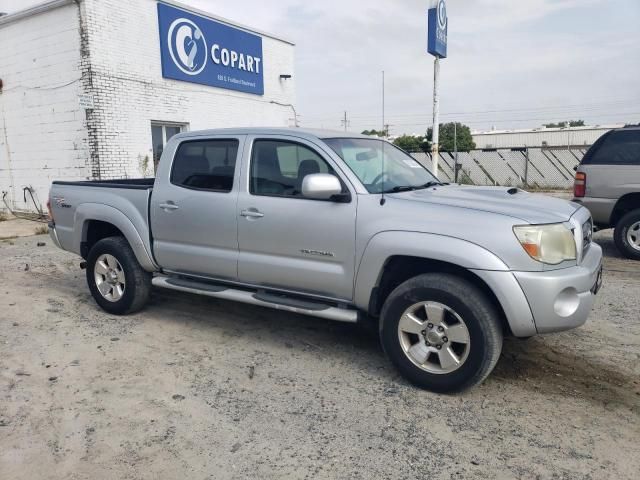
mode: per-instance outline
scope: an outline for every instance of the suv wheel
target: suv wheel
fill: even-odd
[[[454,392],[464,390],[480,383],[487,377],[497,363],[502,347],[502,330],[495,308],[483,293],[471,283],[454,275],[434,273],[420,275],[405,282],[396,288],[386,300],[381,313],[381,339],[385,352],[404,377],[419,387],[436,392]]]
[[[627,213],[619,220],[615,228],[614,235],[614,239],[617,247],[624,256],[631,259],[640,260],[640,208]]]
[[[151,289],[151,274],[141,267],[126,239],[122,237],[108,237],[97,242],[91,249],[88,255],[86,273],[88,286],[96,302],[106,311],[112,314],[121,315],[132,313],[141,309],[147,303]]]

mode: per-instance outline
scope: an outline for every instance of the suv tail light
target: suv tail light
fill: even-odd
[[[586,193],[586,183],[587,177],[585,173],[581,172],[577,172],[575,176],[574,185],[574,197],[584,197]]]

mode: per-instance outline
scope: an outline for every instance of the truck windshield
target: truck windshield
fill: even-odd
[[[369,193],[386,193],[413,190],[440,184],[437,179],[429,171],[413,158],[395,146],[385,141],[377,139],[345,138],[330,138],[324,140],[344,161],[359,179],[365,187]]]

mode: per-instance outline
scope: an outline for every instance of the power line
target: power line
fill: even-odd
[[[515,112],[537,112],[541,113],[545,111],[564,112],[570,113],[569,110],[587,110],[589,111],[603,109],[607,109],[614,105],[637,106],[636,104],[640,99],[628,99],[609,102],[588,103],[578,104],[570,104],[540,107],[504,109],[467,111],[441,113],[442,116],[461,115],[476,115]],[[401,114],[389,115],[394,118],[403,117],[427,117],[431,114],[419,113],[407,113]],[[377,115],[370,115],[351,115],[351,119],[356,119],[377,118]],[[327,116],[322,118],[309,116],[316,121],[327,120],[331,120]]]
[[[524,122],[540,121],[544,121],[548,120],[548,117],[542,117],[538,118],[516,119],[497,119],[494,121],[505,122],[515,122],[519,123]],[[431,121],[425,120],[427,121],[416,123],[410,123],[394,124],[397,126],[414,126],[429,125]],[[489,123],[492,121],[489,119],[487,120],[478,120],[466,121],[463,123],[470,124]],[[620,113],[614,113],[612,114],[600,114],[599,116],[603,117],[607,117],[620,116]],[[626,115],[640,115],[640,112],[629,112],[631,113],[626,113]]]

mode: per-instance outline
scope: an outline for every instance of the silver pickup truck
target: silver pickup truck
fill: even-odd
[[[83,256],[89,288],[98,305],[111,314],[127,314],[143,308],[154,286],[279,309],[339,321],[378,321],[381,342],[387,355],[405,377],[418,386],[438,392],[460,391],[484,380],[499,359],[504,335],[523,337],[575,328],[585,322],[601,283],[602,249],[592,241],[592,221],[588,210],[573,202],[532,194],[513,188],[443,185],[415,159],[386,141],[353,134],[299,129],[244,128],[182,133],[170,139],[162,155],[155,179],[72,182],[54,182],[50,193],[51,237],[59,247]]]

